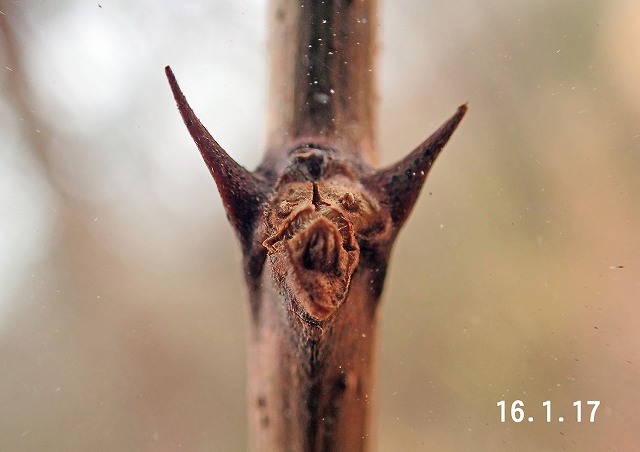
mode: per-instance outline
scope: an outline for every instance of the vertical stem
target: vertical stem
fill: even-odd
[[[267,139],[269,153],[279,153],[291,147],[308,141],[331,148],[339,148],[341,152],[358,154],[370,164],[375,162],[375,141],[374,128],[376,99],[374,61],[377,21],[375,0],[272,0],[269,9],[269,28],[270,76]]]
[[[268,264],[251,294],[253,311],[249,345],[249,417],[251,450],[329,451],[336,450],[365,451],[369,442],[368,423],[369,406],[373,399],[372,384],[374,370],[376,309],[379,291],[373,290],[371,282],[383,279],[385,270],[362,267],[353,275],[349,295],[331,322],[316,325],[302,320],[291,310],[289,302],[273,284],[273,274]],[[375,31],[377,24],[375,0],[272,0],[269,9],[269,37],[270,67],[267,136],[267,154],[263,166],[279,173],[289,160],[287,152],[300,145],[311,144],[315,147],[335,149],[350,159],[371,165],[375,162],[374,134],[375,88],[374,71]]]
[[[272,0],[270,11],[270,37],[271,65],[267,153],[261,166],[253,174],[239,165],[222,149],[191,110],[169,66],[165,71],[183,119],[217,184],[229,219],[243,246],[245,273],[250,294],[251,316],[248,359],[249,375],[249,418],[251,445],[253,451],[363,451],[368,446],[368,421],[373,385],[377,305],[383,286],[390,250],[396,235],[409,214],[432,165],[467,110],[465,104],[432,135],[401,161],[385,169],[374,171],[374,94],[375,0]]]
[[[374,390],[377,294],[370,292],[371,272],[365,270],[354,275],[349,296],[331,324],[325,329],[309,328],[288,312],[280,294],[274,289],[269,272],[265,271],[260,298],[260,311],[251,324],[249,344],[249,424],[251,451],[366,451],[370,442],[369,429],[370,410],[375,399]]]

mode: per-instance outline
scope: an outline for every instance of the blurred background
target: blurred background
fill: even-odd
[[[417,206],[395,247],[381,308],[375,445],[380,450],[473,451],[619,451],[640,450],[640,129],[640,3],[633,1],[560,0],[424,1],[380,1],[379,116],[380,163],[388,164],[413,149],[462,103],[468,100],[471,110],[432,171]],[[0,2],[0,449],[9,451],[190,450],[242,451],[247,448],[245,409],[245,301],[239,245],[225,217],[214,183],[180,119],[162,70],[170,63],[195,111],[224,148],[243,165],[254,169],[261,158],[266,91],[266,6],[260,0],[167,2],[60,0],[55,2]],[[534,423],[509,420],[512,401],[522,400]],[[542,402],[551,400],[553,421],[546,424]],[[602,401],[591,424],[587,400]],[[583,422],[577,424],[574,401],[583,401]],[[500,400],[507,404],[507,422],[500,422]]]

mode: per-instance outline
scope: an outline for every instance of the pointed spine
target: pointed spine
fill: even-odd
[[[249,246],[252,232],[260,204],[264,201],[268,191],[266,183],[232,159],[221,146],[217,143],[195,115],[179,86],[171,68],[167,65],[165,72],[180,113],[209,170],[215,181],[222,199],[229,220],[239,236],[244,247]]]
[[[362,184],[387,202],[389,206],[392,220],[396,230],[400,228],[411,212],[430,169],[433,163],[457,127],[467,111],[467,105],[463,104],[457,109],[456,113],[419,146],[401,161],[386,168],[378,170],[374,174],[363,179]]]

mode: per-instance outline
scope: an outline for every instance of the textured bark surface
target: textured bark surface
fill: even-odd
[[[217,185],[229,219],[241,242],[251,307],[249,354],[249,424],[252,450],[286,450],[297,451],[366,450],[369,443],[368,417],[374,396],[373,384],[377,305],[382,291],[389,254],[395,237],[413,207],[430,167],[466,112],[464,105],[436,132],[403,160],[385,169],[374,170],[371,165],[375,159],[373,125],[375,97],[373,71],[374,33],[377,22],[374,1],[336,1],[274,0],[270,9],[271,73],[267,153],[261,166],[253,173],[236,163],[215,141],[193,113],[168,66],[166,71],[179,110]]]
[[[300,144],[308,143],[353,154],[371,164],[375,163],[374,142],[374,126],[376,102],[374,56],[376,48],[375,34],[378,21],[375,1],[332,0],[328,1],[300,0],[272,0],[269,7],[268,42],[270,72],[267,135],[268,154],[281,162],[283,158],[281,154]]]

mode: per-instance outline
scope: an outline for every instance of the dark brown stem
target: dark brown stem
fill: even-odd
[[[166,71],[178,108],[217,185],[231,223],[237,233],[243,249],[245,273],[250,295],[251,315],[248,361],[249,375],[249,420],[252,451],[362,451],[370,444],[368,422],[370,407],[374,401],[373,382],[377,305],[382,291],[390,249],[398,232],[413,207],[430,168],[466,112],[465,105],[405,159],[385,169],[374,171],[370,163],[375,160],[373,127],[375,98],[373,72],[375,0],[273,0],[270,10],[271,75],[267,153],[259,169],[252,173],[241,167],[218,145],[190,108],[169,67]]]
[[[319,145],[359,155],[371,164],[375,162],[374,147],[374,128],[376,99],[374,56],[376,47],[375,36],[378,21],[375,0],[330,0],[326,1],[306,0],[272,0],[269,9],[269,37],[270,69],[267,138],[269,152],[278,153],[310,140]]]

